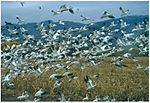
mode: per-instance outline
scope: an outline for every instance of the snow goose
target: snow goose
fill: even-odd
[[[92,81],[86,74],[86,78],[85,76],[84,80],[87,84],[88,86],[87,90],[88,90],[96,86],[97,85],[94,85],[93,86]]]
[[[16,24],[25,23],[25,21],[20,19],[17,15],[16,19],[18,20],[18,23]]]
[[[111,18],[116,18],[114,16],[106,11],[105,11],[100,18],[103,19],[104,18],[108,18],[106,17]]]
[[[122,14],[120,15],[122,16],[127,15],[129,11],[129,10],[124,11],[121,6],[120,9],[120,10]]]
[[[145,29],[141,27],[143,26],[137,23],[135,23],[135,28],[131,30],[133,31],[131,32],[137,31]]]
[[[42,90],[42,87],[40,90],[36,92],[34,96],[37,97],[45,94],[46,92]]]
[[[81,14],[82,20],[80,21],[84,21],[91,20],[91,18],[85,17],[82,15]]]
[[[51,10],[51,11],[53,14],[53,16],[57,15],[61,13],[61,11],[57,11]]]

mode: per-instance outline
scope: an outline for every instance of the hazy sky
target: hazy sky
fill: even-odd
[[[82,14],[84,16],[92,18],[95,22],[103,20],[107,20],[105,19],[100,19],[100,17],[104,11],[107,11],[111,13],[117,18],[119,18],[121,14],[120,10],[119,9],[120,5],[123,9],[127,10],[128,9],[130,10],[130,14],[128,15],[148,15],[149,13],[148,8],[149,10],[149,5],[148,1],[24,1],[25,3],[23,7],[21,6],[20,1],[2,1],[1,4],[1,21],[3,26],[5,21],[16,23],[17,23],[16,16],[18,16],[22,19],[25,20],[26,23],[33,22],[40,22],[46,20],[51,20],[56,21],[60,20],[67,21],[71,21],[85,23],[89,23],[87,22],[82,22],[81,19],[83,19],[79,16]],[[55,10],[59,10],[60,6],[62,5],[65,4],[68,6],[72,6],[75,12],[75,14],[72,14],[68,12],[65,12],[59,15],[57,15],[53,17],[51,11],[52,10],[57,11]],[[42,5],[42,9],[41,10],[37,7]],[[77,8],[81,9],[80,10],[80,12],[77,12]]]

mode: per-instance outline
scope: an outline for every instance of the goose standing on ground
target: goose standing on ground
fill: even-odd
[[[122,12],[121,16],[127,15],[129,11],[129,10],[124,11],[121,6],[120,8],[121,13]]]
[[[105,11],[100,18],[103,19],[104,18],[108,18],[106,17],[111,18],[116,18],[114,16],[106,11]]]

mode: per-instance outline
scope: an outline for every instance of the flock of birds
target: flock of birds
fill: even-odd
[[[79,78],[75,76],[67,70],[71,69],[72,65],[81,64],[81,68],[83,72],[86,68],[86,65],[80,61],[81,60],[76,58],[85,58],[86,63],[91,66],[101,65],[105,61],[95,62],[101,57],[106,58],[114,54],[126,50],[122,47],[136,44],[139,52],[139,54],[148,54],[149,50],[149,38],[144,34],[149,31],[149,25],[148,20],[149,19],[145,18],[142,23],[135,23],[135,27],[129,33],[122,29],[130,25],[121,19],[117,23],[111,22],[109,26],[105,24],[97,30],[95,30],[87,36],[84,36],[80,34],[88,30],[89,30],[90,26],[97,26],[97,24],[93,22],[82,27],[78,28],[74,28],[70,27],[69,29],[57,30],[52,29],[57,25],[49,21],[48,30],[44,29],[46,28],[43,23],[36,23],[36,29],[41,33],[42,37],[46,42],[40,40],[36,40],[34,36],[29,34],[27,30],[20,25],[17,28],[13,23],[5,21],[6,28],[9,32],[11,36],[1,35],[1,40],[6,42],[15,41],[20,38],[13,36],[14,34],[19,35],[23,35],[24,41],[18,45],[13,44],[12,46],[6,45],[2,47],[1,58],[1,65],[2,63],[1,69],[3,70],[7,68],[9,69],[7,73],[2,75],[2,85],[7,83],[9,88],[10,87],[15,85],[9,81],[17,77],[21,73],[22,76],[27,73],[28,74],[35,73],[38,78],[42,73],[51,71],[51,69],[56,68],[56,71],[62,69],[66,71],[64,74],[54,74],[50,75],[49,79],[55,79],[56,81],[53,88],[59,88],[62,82],[59,78],[63,78],[66,76],[70,76],[69,82]],[[136,63],[138,60],[134,57],[129,52],[136,48],[130,48],[126,53],[121,56],[117,57],[114,56],[111,61],[111,65],[114,65],[120,67],[128,67],[124,62],[123,57],[131,59]],[[59,14],[64,12],[68,12],[72,14],[75,14],[73,7],[64,5],[60,6],[60,10],[56,11],[52,10],[53,16],[59,15]],[[93,84],[90,76],[86,75],[83,79],[87,85],[87,90],[94,88],[97,84]],[[40,101],[39,97],[47,93],[40,88],[40,90],[36,92],[34,96],[35,96],[34,101]],[[116,17],[106,11],[105,11],[100,18],[108,18],[112,19]],[[21,96],[16,97],[19,100],[26,100],[29,96],[28,92],[24,91]],[[63,59],[67,59],[67,65],[60,64],[52,65],[49,63],[55,62],[59,62],[63,60]],[[58,100],[63,101],[67,101],[63,92],[57,91],[61,98],[58,98]],[[129,15],[129,10],[124,11],[120,6],[121,16]],[[112,36],[119,32],[122,34],[122,38],[115,38]],[[17,16],[18,24],[22,24],[26,22],[21,19]],[[85,17],[81,15],[82,19],[81,21],[91,20],[91,18]],[[136,32],[144,30],[142,34],[137,37]],[[97,95],[94,102],[102,100]],[[112,27],[115,27],[120,24],[120,28],[111,30]],[[78,36],[73,36],[72,32],[79,32]],[[81,100],[85,101],[88,100],[88,94],[86,94],[86,97]],[[137,69],[144,68],[139,64],[137,64]],[[65,25],[65,22],[59,20],[59,24]],[[104,101],[108,101],[108,95],[103,98]],[[150,66],[147,66],[143,71],[148,71]],[[112,42],[114,40],[117,42],[115,46]],[[24,2],[21,2],[21,6],[25,6]],[[12,29],[8,26],[14,26],[14,29]],[[59,44],[58,41],[61,38],[63,38]],[[95,73],[94,78],[99,77]],[[42,9],[42,6],[38,6],[39,9]],[[76,59],[75,61],[71,61],[72,58]],[[36,63],[36,67],[31,63]],[[41,68],[45,68],[42,72]],[[110,100],[115,102],[115,99]],[[79,8],[76,10],[79,12]],[[31,62],[27,60],[33,60]],[[18,32],[21,31],[21,34]]]

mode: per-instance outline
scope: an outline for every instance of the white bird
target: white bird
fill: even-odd
[[[135,23],[135,28],[131,30],[133,31],[131,32],[142,30],[145,28],[142,28],[142,25]]]
[[[69,80],[70,83],[72,80],[78,79],[78,77],[72,76]]]
[[[111,22],[109,27],[113,27],[118,25],[113,22],[115,21]]]
[[[1,81],[3,82],[7,82],[10,81],[11,77],[12,77],[10,73],[8,72],[7,72],[4,78],[5,79]]]
[[[53,16],[57,15],[61,13],[61,11],[57,11],[51,10],[51,11],[53,14]]]
[[[10,33],[11,34],[18,34],[18,33],[17,29],[15,29],[13,30],[8,27],[6,27],[7,29]]]
[[[27,31],[29,31],[22,27],[20,28],[21,32],[22,33],[23,33]]]
[[[127,15],[129,11],[129,10],[124,11],[121,6],[120,8],[121,13],[122,12],[121,16]]]
[[[147,66],[144,70],[144,71],[148,71],[149,70],[149,66]]]
[[[121,29],[126,27],[130,25],[131,24],[126,24],[126,22],[124,22],[121,18],[119,21],[121,25]]]
[[[42,87],[40,90],[36,92],[34,96],[37,96],[35,97],[39,96],[44,95],[46,92],[42,90]]]
[[[57,93],[62,97],[57,99],[61,101],[59,102],[65,102],[66,100],[64,94],[60,92]]]
[[[42,99],[35,98],[34,97],[34,102],[38,102]]]
[[[74,73],[66,72],[62,75],[65,76],[72,76],[73,74]]]
[[[98,98],[97,95],[94,101],[93,99],[93,102],[97,102],[101,100],[99,96]]]
[[[131,56],[131,54],[129,53],[125,53],[123,56],[127,58],[130,58]]]
[[[68,11],[73,14],[74,14],[73,8],[70,6],[66,6],[66,4],[65,4],[61,6],[60,9],[61,12]]]
[[[16,24],[25,23],[25,21],[20,19],[21,18],[17,17],[16,18],[18,21],[18,23]]]
[[[85,101],[88,100],[88,94],[86,94],[86,97],[81,100]]]
[[[59,20],[59,24],[64,25],[65,25],[64,21]]]
[[[52,74],[50,77],[50,79],[59,79],[65,77],[63,75],[59,74]]]
[[[17,99],[22,100],[23,99],[27,99],[29,96],[27,91],[26,91],[22,93],[22,95],[17,97]]]
[[[61,85],[61,81],[59,80],[55,82],[57,83],[54,84],[54,88],[56,88]]]
[[[100,18],[103,19],[104,18],[108,18],[106,17],[111,18],[116,18],[114,16],[106,11],[105,11]]]
[[[81,14],[82,20],[80,21],[84,21],[91,20],[91,18],[85,17],[82,15]]]
[[[139,63],[138,65],[137,63],[136,68],[139,69],[143,68]]]
[[[93,86],[92,81],[86,74],[86,78],[85,76],[84,80],[87,84],[88,86],[87,90],[88,90],[96,86],[97,85],[94,85]]]
[[[84,71],[85,69],[85,64],[81,64],[81,70]]]

